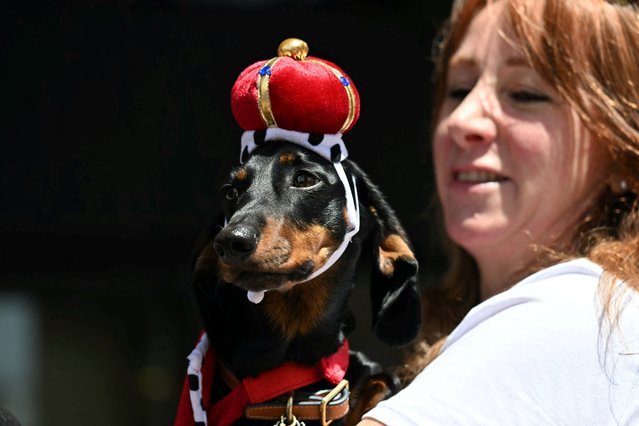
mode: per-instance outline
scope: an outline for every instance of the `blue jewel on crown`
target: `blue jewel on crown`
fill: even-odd
[[[271,76],[271,67],[267,65],[266,65],[259,70],[259,74],[260,76],[264,76],[266,75]]]

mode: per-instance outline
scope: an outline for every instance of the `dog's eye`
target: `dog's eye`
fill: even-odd
[[[305,171],[298,171],[293,178],[293,186],[303,188],[310,187],[315,185],[320,181],[317,177],[310,173]]]
[[[238,193],[237,189],[230,185],[225,185],[222,189],[222,193],[224,198],[229,201],[232,201],[238,198]]]

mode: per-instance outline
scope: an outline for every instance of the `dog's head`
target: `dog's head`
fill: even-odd
[[[314,153],[292,144],[270,143],[255,151],[249,160],[231,172],[229,180],[222,188],[222,206],[227,225],[213,238],[213,247],[218,257],[218,269],[222,279],[246,290],[255,292],[271,290],[285,291],[306,280],[323,265],[340,244],[344,237],[348,221],[342,185],[331,164]]]
[[[371,289],[374,332],[381,340],[392,345],[406,344],[416,337],[420,324],[420,308],[417,281],[417,263],[401,225],[379,191],[356,164],[346,159],[343,163],[350,187],[359,199],[360,231],[346,242],[347,250],[327,271],[309,281],[313,274],[325,267],[331,256],[341,245],[355,220],[347,207],[346,189],[332,162],[301,146],[285,142],[271,142],[255,149],[243,164],[233,170],[221,190],[222,217],[211,229],[196,262],[196,276],[217,274],[218,285],[232,285],[250,292],[268,291],[267,295],[303,291],[319,284],[329,286],[336,282],[348,282],[353,278],[333,280],[335,274],[353,275],[361,246],[371,249],[374,256]],[[349,288],[323,290],[324,298],[349,293]],[[321,305],[320,297],[316,293],[317,303]]]

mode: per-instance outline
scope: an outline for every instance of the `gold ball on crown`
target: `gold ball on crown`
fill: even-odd
[[[278,56],[290,57],[296,60],[301,61],[305,60],[308,54],[309,50],[308,44],[301,39],[293,38],[288,38],[280,43],[278,50]]]

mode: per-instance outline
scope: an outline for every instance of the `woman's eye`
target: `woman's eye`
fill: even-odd
[[[550,97],[542,93],[538,93],[530,91],[524,90],[520,90],[518,91],[514,91],[509,94],[509,97],[514,101],[522,103],[527,103],[546,102],[552,99]]]
[[[447,93],[447,96],[452,99],[458,100],[462,100],[470,93],[471,89],[463,87],[453,87],[455,88],[450,88]]]
[[[239,194],[238,193],[237,189],[230,185],[225,185],[222,189],[222,193],[224,198],[228,201],[232,201],[237,199]]]
[[[315,185],[320,181],[317,177],[310,173],[305,171],[298,171],[293,178],[293,186],[296,187],[303,188],[310,187]]]

